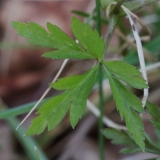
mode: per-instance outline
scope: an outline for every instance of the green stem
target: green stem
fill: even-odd
[[[114,11],[114,15],[111,16],[109,20],[108,28],[107,33],[105,37],[105,45],[104,54],[105,55],[106,52],[108,48],[109,44],[110,41],[113,34],[115,28],[117,24],[119,17],[120,16],[116,15],[116,11],[118,13],[121,6],[121,4],[126,0],[119,0],[116,5]],[[104,112],[103,107],[103,90],[102,86],[103,76],[103,68],[102,64],[100,64],[99,69],[99,90],[100,104],[100,108],[99,125],[99,132],[102,128],[103,130],[103,116]],[[100,131],[99,133],[99,156],[100,160],[104,160],[105,159],[104,148],[104,138]],[[101,23],[100,6],[100,1],[98,0],[96,0],[96,4],[97,20],[97,29],[99,33],[100,37],[101,35]],[[104,58],[104,57],[103,55],[103,59]],[[103,60],[102,58],[102,62]]]
[[[103,68],[102,64],[100,64],[99,69],[99,95],[100,99],[99,103],[100,102],[99,104],[100,108],[99,106],[100,110],[99,122],[99,154],[100,160],[104,160],[105,159],[104,148],[104,138],[101,132],[100,131],[101,130],[102,130],[104,126],[103,125],[103,114],[104,116],[103,104],[104,100],[103,102],[103,91],[102,87],[103,75]]]
[[[100,0],[96,0],[96,8],[97,18],[96,16],[97,20],[96,18],[97,22],[97,32],[98,30],[100,37],[101,35],[101,19],[100,6]]]
[[[103,68],[102,64],[100,64],[99,69],[99,90],[100,106],[100,110],[99,123],[98,127],[99,125],[99,158],[100,160],[104,160],[105,159],[104,152],[104,138],[101,132],[100,131],[102,128],[103,130],[103,113],[104,115],[103,111],[104,113],[103,106],[103,90],[102,86],[103,76]],[[99,33],[100,37],[101,35],[101,21],[100,6],[100,0],[96,0],[96,5],[97,21],[97,29]]]

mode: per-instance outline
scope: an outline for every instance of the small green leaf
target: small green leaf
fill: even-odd
[[[127,134],[128,133],[122,130],[121,131],[114,129],[104,129],[101,131],[104,136],[109,139],[111,139],[113,144],[121,144],[126,145],[137,146],[137,145],[133,139]]]
[[[109,78],[110,84],[113,94],[113,96],[116,102],[117,109],[119,110],[121,118],[125,117],[126,124],[129,131],[138,145],[139,145],[142,150],[144,150],[145,146],[144,141],[144,127],[142,121],[138,115],[135,111],[142,112],[143,112],[142,104],[139,99],[135,96],[119,81],[112,76],[112,72],[105,67],[105,70]]]
[[[125,82],[135,88],[140,89],[144,88],[148,88],[148,85],[147,85],[145,80],[141,77],[141,72],[137,70],[134,66],[131,65],[126,63],[127,62],[117,61],[107,61],[109,62],[104,62],[104,64],[111,73],[113,75],[117,78],[124,81]]]
[[[67,91],[60,95],[52,99],[45,104],[44,105],[38,112],[39,116],[33,120],[32,124],[28,131],[27,132],[28,135],[39,134],[48,126],[48,130],[50,130],[54,128],[64,117],[67,112],[67,111],[70,107],[70,118],[71,124],[73,128],[75,127],[78,121],[82,116],[84,109],[86,105],[87,98],[94,84],[97,74],[98,69],[98,65],[97,65],[89,71],[84,74],[77,76],[79,77],[73,76],[72,76],[65,78],[60,79],[56,82],[50,85],[54,88],[62,90],[67,89]],[[64,82],[67,82],[70,81],[68,84]]]
[[[103,54],[104,48],[104,42],[102,38],[98,36],[100,35],[98,33],[95,29],[94,32],[91,27],[88,23],[84,24],[82,24],[82,22],[78,19],[77,19],[74,17],[72,17],[72,26],[71,24],[72,31],[74,35],[77,39],[87,52],[94,56],[94,57],[98,57],[96,58],[101,59]]]
[[[56,59],[69,59],[67,58],[74,59],[95,59],[97,58],[88,53],[84,51],[76,50],[68,48],[63,48],[65,49],[62,49],[54,51],[47,52],[42,55],[42,57]]]

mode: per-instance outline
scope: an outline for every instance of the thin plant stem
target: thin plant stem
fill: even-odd
[[[100,6],[100,0],[96,0],[96,10],[97,18],[96,16],[97,26],[97,32],[98,30],[100,37],[101,35],[101,19]]]
[[[99,136],[98,134],[99,144],[99,158],[100,160],[104,160],[105,159],[104,148],[104,138],[101,132],[100,133],[101,128],[102,130],[104,126],[103,125],[103,117],[104,113],[103,106],[103,90],[102,86],[103,80],[103,68],[101,64],[100,63],[99,72],[99,94],[100,102],[99,107],[100,105],[99,109],[100,107],[100,113],[98,126],[98,130]],[[97,21],[97,29],[99,33],[100,37],[101,35],[101,20],[100,5],[100,0],[96,0],[96,5]]]
[[[102,86],[103,80],[103,68],[102,64],[100,64],[99,69],[99,96],[100,100],[99,103],[100,101],[99,107],[100,105],[99,110],[100,108],[99,124],[98,126],[99,126],[99,154],[100,160],[104,160],[105,159],[104,148],[104,138],[101,132],[100,131],[101,130],[104,128],[103,121],[104,110],[103,108],[104,104],[103,97],[103,90]]]

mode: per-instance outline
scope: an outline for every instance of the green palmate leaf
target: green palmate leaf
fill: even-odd
[[[38,112],[39,116],[33,120],[32,124],[28,131],[27,132],[28,135],[39,134],[48,126],[48,130],[50,130],[54,128],[63,118],[67,112],[67,111],[70,107],[70,118],[71,124],[73,128],[75,127],[78,121],[82,116],[86,103],[87,98],[94,84],[96,77],[98,69],[98,66],[95,66],[94,68],[82,75],[76,76],[72,76],[65,78],[63,78],[52,84],[50,85],[54,88],[61,90],[67,90],[67,91],[60,95],[52,99],[45,104],[44,105]]]
[[[140,118],[136,112],[134,111],[140,112],[144,112],[142,106],[142,104],[139,99],[130,92],[122,83],[112,76],[112,72],[111,71],[107,69],[106,64],[105,66],[105,70],[109,78],[110,84],[113,94],[113,96],[116,102],[117,109],[119,110],[121,118],[125,117],[126,124],[129,131],[138,145],[139,145],[142,150],[144,150],[145,146],[144,145],[144,129],[143,124]]]
[[[74,17],[72,19],[72,26],[71,24],[72,31],[74,35],[86,51],[95,57],[99,59],[101,59],[103,54],[104,48],[104,42],[102,37],[99,37],[99,35],[97,31],[98,30],[94,30],[94,32],[91,27],[88,23],[84,24],[82,24],[82,22]]]
[[[135,88],[140,89],[144,88],[148,88],[148,86],[145,81],[141,76],[141,72],[137,70],[134,66],[131,65],[126,63],[127,62],[117,61],[107,61],[109,62],[105,62],[104,64],[111,73],[113,75],[117,78],[124,81],[125,82]]]

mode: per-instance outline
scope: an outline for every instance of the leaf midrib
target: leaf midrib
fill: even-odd
[[[72,47],[65,47],[67,48],[63,48],[62,50],[58,49],[60,50],[58,51],[63,51],[63,49],[66,50],[64,49],[69,49],[74,51],[83,52],[81,53],[89,55],[92,59],[92,57],[96,59],[97,58],[99,58],[94,56],[96,55],[94,55],[90,52],[85,52],[87,51],[89,50],[85,49],[86,51],[84,51],[81,47],[81,50],[70,48]]]

